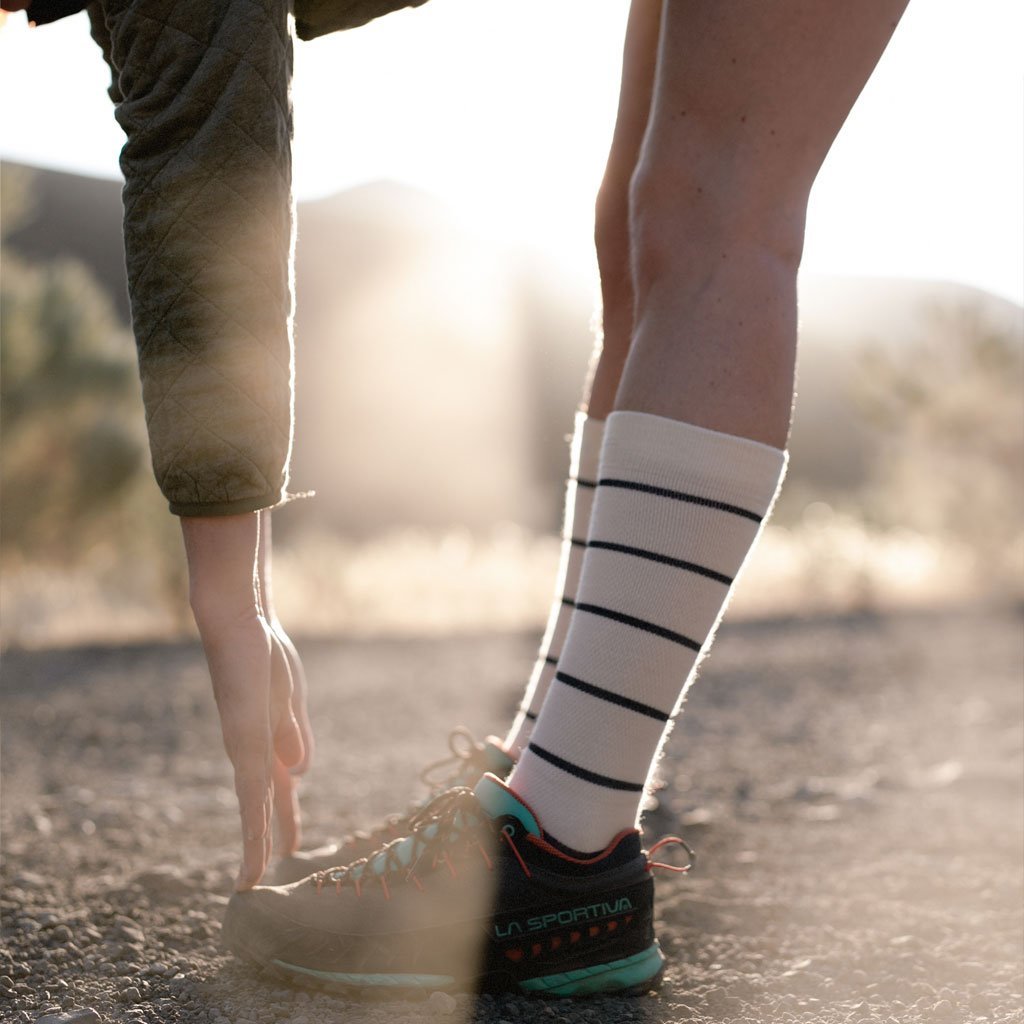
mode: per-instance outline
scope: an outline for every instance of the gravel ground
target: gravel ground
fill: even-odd
[[[3,870],[0,1019],[14,1021],[180,1021],[189,1024],[401,1024],[414,1021],[711,1024],[1022,1022],[1022,920],[1022,633],[1019,611],[726,625],[673,736],[661,769],[666,785],[646,825],[651,836],[681,828],[699,852],[699,870],[681,881],[670,875],[659,883],[659,935],[671,963],[660,995],[559,1003],[435,994],[421,1001],[356,1002],[269,983],[219,950],[220,921],[236,865],[234,802],[200,650],[192,644],[8,653],[4,657]],[[532,659],[536,638],[505,635],[431,641],[311,642],[301,645],[312,682],[320,757],[303,795],[312,844],[419,796],[418,769],[444,753],[447,729],[461,722],[480,734],[499,729],[511,714]]]

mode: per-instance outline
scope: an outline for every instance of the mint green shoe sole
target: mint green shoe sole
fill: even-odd
[[[567,972],[527,979],[517,983],[518,989],[525,995],[552,998],[585,997],[599,995],[642,995],[660,986],[666,960],[656,940],[648,949],[629,957]],[[415,993],[458,988],[455,978],[441,975],[344,973],[309,969],[275,959],[268,965],[282,976],[335,988],[371,992]]]
[[[665,958],[656,939],[648,949],[627,958],[568,972],[529,979],[519,982],[519,987],[524,993],[559,998],[586,996],[602,994],[641,994],[659,986],[664,969]]]

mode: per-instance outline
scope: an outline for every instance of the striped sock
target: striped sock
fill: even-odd
[[[555,839],[578,851],[600,851],[621,829],[634,827],[647,777],[702,652],[707,651],[731,586],[771,507],[785,467],[786,453],[757,442],[642,413],[617,411],[607,419],[589,535],[575,609],[550,691],[529,742],[508,784],[529,804]]]
[[[520,708],[505,742],[505,748],[517,759],[529,739],[535,722],[555,674],[557,662],[567,634],[580,575],[590,519],[605,421],[588,417],[584,412],[577,412],[571,449],[570,468],[567,484],[561,556],[555,596],[537,659]]]

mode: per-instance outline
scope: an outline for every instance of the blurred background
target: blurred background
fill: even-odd
[[[297,423],[292,489],[318,493],[275,514],[277,597],[287,624],[296,634],[412,634],[540,627],[553,589],[568,435],[593,336],[597,288],[591,237],[592,206],[612,127],[627,3],[437,0],[352,33],[298,46],[296,55]],[[752,616],[1021,600],[1024,560],[1024,361],[1021,53],[1024,12],[1009,0],[979,0],[965,25],[962,4],[914,3],[830,156],[813,195],[802,283],[799,393],[787,490],[734,600],[734,614]],[[120,234],[119,134],[105,92],[107,73],[82,16],[34,31],[12,17],[0,33],[0,259],[0,643],[21,646],[173,636],[190,630],[180,535],[151,477],[128,315]]]

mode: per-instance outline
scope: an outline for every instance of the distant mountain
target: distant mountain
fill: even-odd
[[[882,344],[899,343],[921,330],[922,317],[957,308],[972,307],[982,310],[991,323],[1001,325],[1007,331],[1018,334],[1024,329],[1024,309],[1016,303],[970,285],[929,279],[871,277],[863,276],[837,277],[808,275],[801,280],[800,314],[801,333],[816,344],[842,345],[868,340]]]
[[[299,504],[287,518],[363,533],[402,523],[486,525],[499,519],[552,528],[558,520],[566,455],[562,437],[569,431],[590,346],[590,295],[534,256],[468,236],[438,200],[412,188],[379,181],[298,206],[296,350],[297,416],[293,485],[318,490],[318,500]],[[930,317],[969,307],[998,329],[1020,337],[1024,313],[1018,306],[975,289],[933,281],[807,278],[801,282],[801,359],[791,482],[805,481],[810,490],[856,488],[866,476],[872,443],[850,391],[866,343],[893,350],[928,331]],[[33,261],[72,257],[88,264],[127,321],[119,183],[8,163],[3,171],[32,175],[34,206],[29,219],[10,234],[6,245]]]
[[[120,317],[127,324],[129,313],[121,224],[122,214],[120,182],[28,166],[5,160],[0,167],[0,175],[28,176],[32,181],[28,192],[30,208],[24,212],[25,220],[5,238],[5,245],[29,260],[46,262],[59,258],[74,258],[86,264],[109,295]]]

